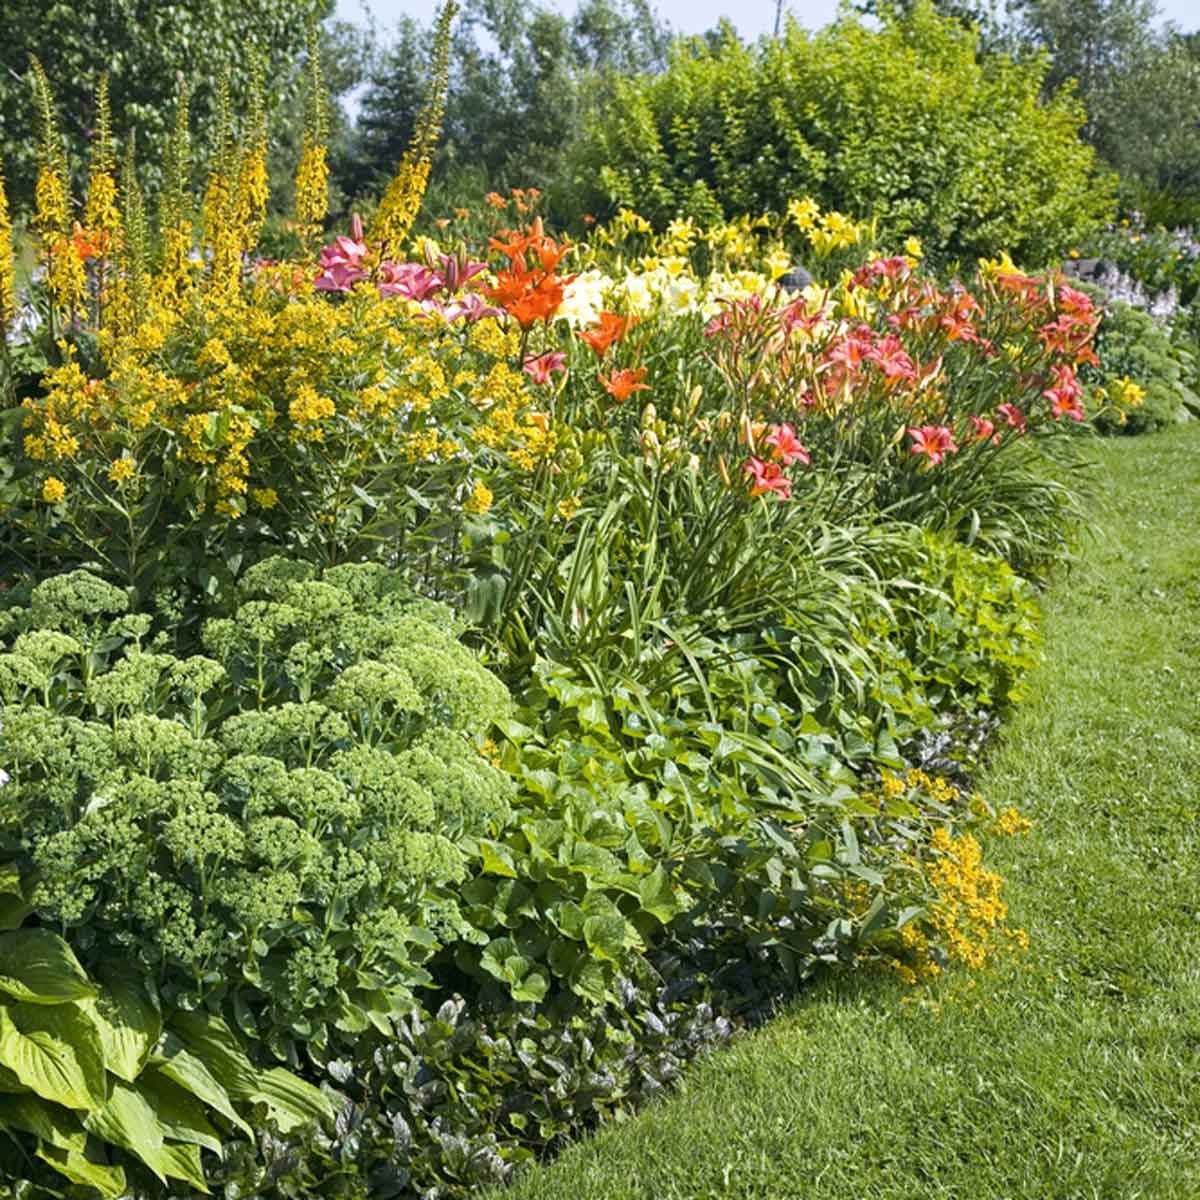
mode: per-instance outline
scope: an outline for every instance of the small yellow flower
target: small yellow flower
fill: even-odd
[[[273,509],[278,503],[278,496],[274,488],[262,488],[254,489],[251,494],[254,501],[259,507],[265,510]]]
[[[482,481],[475,481],[470,494],[463,503],[464,512],[475,514],[482,514],[488,512],[493,502],[493,494]]]
[[[572,495],[559,501],[556,507],[556,511],[559,518],[565,521],[569,521],[577,514],[581,507],[581,498],[577,495]]]
[[[64,500],[66,493],[65,484],[58,478],[51,476],[45,480],[42,489],[42,499],[47,503],[59,503]]]
[[[129,457],[123,457],[114,461],[109,468],[108,477],[111,481],[119,485],[126,483],[136,475],[136,465],[133,459]]]
[[[915,260],[920,260],[923,256],[923,247],[920,239],[914,236],[909,236],[904,243],[904,249],[907,256]]]

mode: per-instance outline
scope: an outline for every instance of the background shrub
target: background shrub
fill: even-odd
[[[1094,152],[1079,139],[1084,112],[1068,91],[1042,99],[1043,62],[977,56],[974,32],[920,4],[904,17],[887,16],[877,31],[850,17],[812,35],[790,23],[783,37],[747,48],[728,35],[714,47],[697,41],[679,44],[662,75],[620,80],[611,104],[587,125],[570,169],[576,212],[627,203],[661,224],[682,212],[704,220],[769,208],[781,214],[791,196],[812,195],[823,205],[878,219],[881,236],[895,244],[915,232],[939,260],[969,261],[1007,249],[1023,262],[1044,263],[1084,235],[1109,209],[1110,185],[1097,173]]]

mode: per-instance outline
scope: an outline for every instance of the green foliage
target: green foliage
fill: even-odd
[[[468,869],[467,845],[507,817],[513,786],[482,758],[471,742],[509,706],[505,690],[454,637],[444,609],[413,601],[394,573],[368,566],[343,566],[323,572],[282,560],[265,560],[244,574],[236,613],[203,626],[204,655],[175,656],[147,638],[149,618],[125,614],[123,594],[80,571],[34,587],[28,607],[7,610],[8,653],[0,655],[0,690],[5,702],[4,755],[8,771],[0,854],[33,878],[29,899],[35,914],[66,932],[87,964],[117,958],[160,982],[164,1000],[175,1005],[223,1005],[246,1034],[280,1058],[296,1061],[298,1039],[314,1057],[387,1024],[430,977],[421,964],[463,924],[455,894]]]
[[[1069,93],[1041,100],[1044,63],[976,57],[975,34],[923,5],[904,18],[890,18],[876,31],[849,17],[811,36],[792,23],[782,38],[747,49],[730,36],[715,50],[698,43],[679,45],[664,75],[620,81],[612,103],[589,124],[570,170],[581,210],[626,203],[661,223],[680,212],[708,221],[714,215],[784,209],[789,199],[810,194],[827,206],[878,219],[881,235],[894,244],[915,233],[938,259],[968,261],[1006,248],[1023,261],[1044,262],[1084,233],[1109,209],[1108,185],[1097,177],[1093,152],[1078,139],[1084,111]]]
[[[1189,385],[1194,377],[1197,350],[1194,346],[1187,348],[1173,341],[1170,332],[1151,315],[1118,300],[1107,302],[1097,337],[1097,352],[1102,366],[1094,373],[1095,381],[1113,401],[1114,407],[1097,415],[1097,424],[1104,432],[1141,433],[1163,428],[1186,416],[1191,408],[1200,413],[1200,401]],[[1123,380],[1132,380],[1146,395],[1133,408],[1119,403]]]
[[[929,533],[913,535],[907,559],[898,551],[887,591],[890,604],[866,606],[862,616],[864,648],[877,666],[877,680],[872,686],[873,694],[905,735],[930,724],[932,715],[1007,708],[1024,698],[1026,676],[1038,660],[1038,606],[1032,586],[1002,560]]]
[[[44,928],[19,926],[0,933],[0,1123],[11,1144],[0,1147],[0,1163],[6,1178],[14,1178],[28,1149],[58,1177],[108,1198],[127,1196],[127,1185],[148,1173],[164,1186],[176,1179],[207,1193],[202,1149],[220,1155],[225,1142],[253,1136],[248,1116],[284,1131],[334,1114],[326,1097],[282,1068],[263,1071],[253,1066],[232,1032],[216,1018],[198,1013],[165,1013],[154,983],[124,965],[105,963],[99,985],[91,980],[65,940]],[[11,863],[0,869],[4,899],[28,894]]]

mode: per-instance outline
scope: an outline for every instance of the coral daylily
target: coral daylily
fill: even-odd
[[[807,450],[796,437],[794,428],[788,422],[772,427],[764,442],[773,449],[772,457],[780,462],[786,467],[798,460],[806,466],[811,465],[811,458]]]
[[[642,382],[646,374],[647,367],[627,368],[612,371],[609,377],[598,374],[598,378],[605,389],[618,402],[623,402],[636,392],[649,389],[649,385]]]
[[[1083,390],[1070,365],[1052,367],[1054,378],[1054,384],[1042,393],[1045,398],[1050,401],[1052,414],[1056,417],[1067,415],[1078,421],[1083,420],[1085,415],[1082,405]]]
[[[935,465],[941,462],[948,453],[956,452],[958,448],[950,429],[944,426],[909,427],[908,432],[912,439],[911,452],[916,455],[926,455],[930,464]]]
[[[973,427],[973,433],[976,440],[983,441],[993,437],[995,430],[995,425],[990,419],[974,415],[970,415],[970,420]]]
[[[523,364],[523,369],[537,384],[542,385],[549,383],[552,378],[552,374],[557,371],[566,374],[566,353],[559,351],[550,351],[539,355],[527,357]]]
[[[750,493],[754,498],[771,492],[783,500],[791,499],[791,481],[783,472],[778,463],[764,461],[752,455],[743,465],[743,474],[750,478]]]

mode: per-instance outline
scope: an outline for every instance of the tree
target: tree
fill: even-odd
[[[455,33],[452,73],[441,154],[443,168],[484,177],[490,187],[539,182],[554,174],[586,114],[604,103],[616,75],[660,70],[665,64],[670,35],[645,0],[585,0],[570,19],[552,8],[515,0],[466,0]],[[355,154],[342,185],[353,195],[371,191],[390,175],[408,139],[424,89],[423,68],[428,56],[429,31],[408,17],[401,22],[395,41],[379,58],[361,106],[355,132]]]
[[[153,167],[160,162],[181,80],[193,84],[192,112],[202,136],[212,121],[216,80],[227,79],[234,97],[245,93],[253,56],[260,56],[270,99],[275,104],[293,76],[291,66],[304,44],[307,20],[324,18],[332,9],[334,0],[175,0],[169,3],[149,3],[144,0],[3,0],[3,37],[0,41],[0,140],[13,201],[18,208],[29,205],[35,175],[32,92],[27,75],[30,54],[40,58],[57,93],[69,160],[76,170],[84,160],[94,118],[94,94],[101,74],[108,73],[115,130],[119,133],[136,129],[140,155],[151,168],[149,182],[155,183]]]

